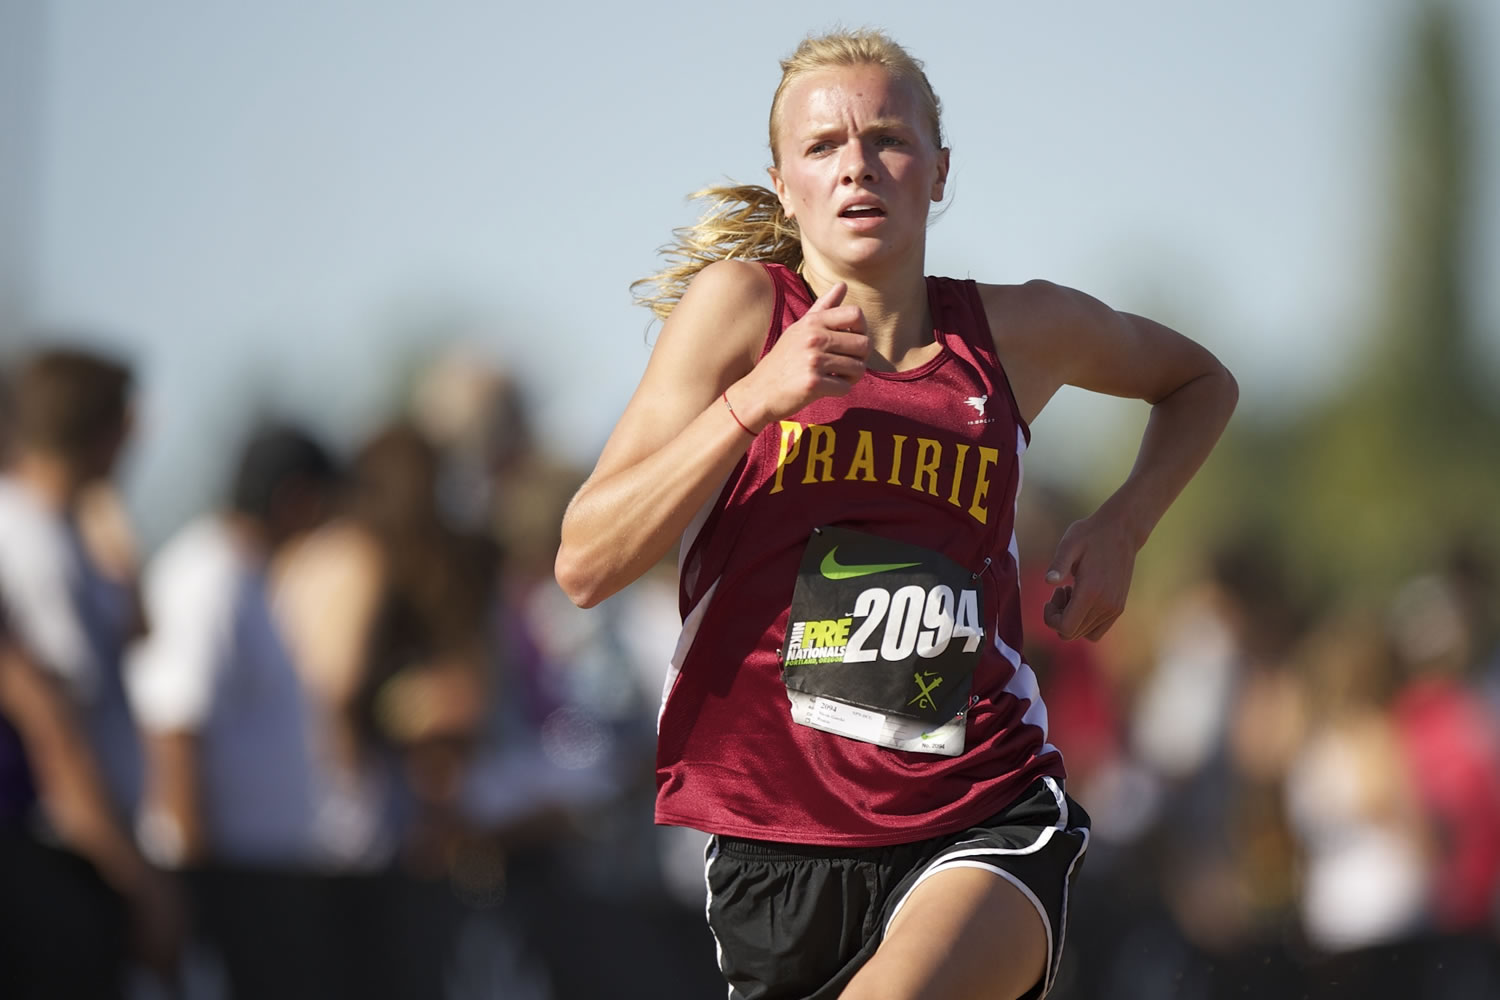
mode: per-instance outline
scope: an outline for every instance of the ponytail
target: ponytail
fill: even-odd
[[[682,297],[691,278],[712,262],[733,259],[782,263],[796,271],[802,264],[802,250],[798,228],[785,214],[775,192],[757,185],[714,186],[694,193],[691,200],[708,200],[708,207],[696,224],[674,230],[675,243],[663,247],[659,253],[668,262],[660,272],[632,283],[631,288],[636,302],[651,309],[659,319],[665,320]]]

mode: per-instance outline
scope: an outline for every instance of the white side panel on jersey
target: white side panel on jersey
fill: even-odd
[[[708,518],[715,508],[731,473],[727,473],[717,485],[686,527],[679,544],[678,563],[679,578],[691,550]]]
[[[997,635],[995,639],[996,647],[1014,667],[1014,674],[1005,686],[1004,691],[1028,703],[1021,722],[1039,728],[1046,742],[1048,734],[1048,721],[1047,710],[1040,693],[1038,680],[1032,668],[1022,660],[1020,654]],[[1038,752],[1043,753],[1057,752],[1057,747],[1045,742]]]
[[[1039,683],[1032,668],[1022,660],[1020,653],[1009,646],[1000,636],[998,627],[995,631],[995,645],[1015,669],[1004,691],[1028,703],[1022,719],[1022,723],[1035,726],[1041,730],[1044,743],[1039,753],[1058,752],[1056,747],[1048,742],[1048,719],[1046,707],[1040,693]],[[1018,478],[1014,501],[1016,514],[1012,523],[1017,523],[1024,470],[1021,460],[1027,448],[1026,436],[1018,425],[1016,435],[1017,473]],[[1018,592],[1020,588],[1020,560],[1017,536],[1013,530],[1008,551],[1014,561],[1017,577],[1016,584]]]
[[[718,584],[717,578],[686,616],[668,669],[664,679],[657,719],[658,732],[668,698],[703,620]],[[691,551],[707,520],[715,508],[730,474],[727,473],[711,493],[708,500],[701,506],[687,526],[679,543],[678,564],[679,579]]]
[[[686,617],[664,679],[657,720],[658,734],[662,716],[665,710],[667,700],[676,681],[710,605],[719,581],[717,578],[707,591]]]

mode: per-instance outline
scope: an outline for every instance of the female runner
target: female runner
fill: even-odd
[[[1004,286],[923,276],[928,207],[942,198],[949,167],[937,100],[919,63],[879,31],[808,38],[786,62],[770,115],[773,191],[752,187],[713,189],[714,209],[688,232],[646,300],[666,321],[640,384],[563,523],[556,578],[575,603],[589,607],[635,580],[680,540],[680,600],[684,623],[659,715],[657,821],[708,831],[708,916],[732,1000],[814,997],[1035,998],[1050,989],[1064,940],[1067,887],[1087,845],[1088,816],[1063,792],[1063,758],[1046,740],[1046,714],[1022,649],[1013,517],[1029,424],[1063,384],[1149,401],[1153,409],[1132,473],[1096,512],[1066,530],[1051,566],[1045,621],[1064,638],[1101,638],[1123,609],[1137,551],[1217,440],[1238,398],[1234,379],[1208,351],[1164,326],[1043,280]]]

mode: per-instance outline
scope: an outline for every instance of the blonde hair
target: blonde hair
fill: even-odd
[[[693,276],[714,261],[733,259],[776,262],[799,271],[803,260],[799,227],[787,217],[775,192],[761,185],[719,185],[695,192],[689,200],[707,200],[707,208],[695,224],[674,230],[674,241],[659,251],[668,263],[661,271],[630,285],[637,302],[650,308],[658,318],[665,320],[680,299]],[[777,142],[785,93],[793,80],[810,73],[831,68],[879,66],[895,79],[910,82],[926,112],[935,148],[942,149],[941,104],[919,62],[881,30],[863,29],[806,37],[791,56],[781,61],[782,76],[772,101],[768,131],[773,164],[781,165]]]

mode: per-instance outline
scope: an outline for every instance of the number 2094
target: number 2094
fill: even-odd
[[[933,658],[943,653],[954,640],[964,640],[963,653],[972,653],[978,646],[984,633],[979,624],[977,591],[964,589],[956,597],[952,588],[942,584],[929,589],[910,584],[893,592],[883,587],[869,587],[858,595],[852,615],[863,620],[849,640],[843,662],[865,662],[880,658],[890,661],[906,660],[915,652],[921,658]],[[868,646],[883,623],[884,627],[877,650]]]

